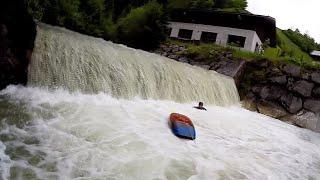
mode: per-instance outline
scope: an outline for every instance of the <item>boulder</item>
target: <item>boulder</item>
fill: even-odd
[[[253,87],[252,86],[251,90],[253,93],[260,96],[260,93],[262,89],[264,86],[260,85],[257,85]]]
[[[287,64],[288,65],[284,65],[283,70],[286,74],[296,77],[299,77],[301,73],[301,69],[300,67],[295,65]]]
[[[302,99],[293,95],[294,94],[287,94],[282,96],[281,95],[280,101],[282,105],[288,112],[292,113],[296,113],[302,109]]]
[[[285,90],[278,86],[265,86],[263,87],[262,87],[259,94],[262,99],[267,100],[277,100],[282,96],[286,94],[286,90]]]
[[[320,87],[316,87],[318,88],[314,88],[313,93],[314,96],[316,97],[320,97]]]
[[[291,117],[293,120],[295,125],[296,125],[303,128],[309,129],[313,131],[320,132],[320,119],[318,115],[312,112],[306,112],[301,115],[295,115]]]
[[[303,72],[303,74],[301,76],[302,79],[306,80],[310,80],[311,76],[312,75],[308,72]]]
[[[243,75],[245,66],[245,61],[243,60],[225,60],[227,61],[222,61],[218,62],[215,66],[211,66],[210,68],[217,67],[216,69],[212,69],[220,73],[231,77],[235,79],[236,82],[240,80],[238,79]]]
[[[179,56],[177,55],[172,54],[168,56],[168,58],[172,59],[176,59],[175,60],[179,58]]]
[[[257,106],[256,101],[254,97],[247,97],[245,98],[241,101],[241,103],[242,107],[250,111],[257,112],[258,110],[257,111]]]
[[[257,105],[258,112],[265,115],[278,119],[283,117],[287,115],[288,114],[285,109],[278,105],[274,103],[270,102],[260,101]]]
[[[320,113],[320,100],[311,99],[307,99],[304,103],[304,108],[311,111],[316,113]]]
[[[200,67],[204,69],[209,70],[210,66],[209,65],[205,65],[197,64],[198,65],[194,65]]]
[[[311,80],[316,83],[320,84],[320,72],[315,72],[311,74]]]
[[[314,84],[306,81],[304,80],[300,80],[302,81],[298,81],[294,83],[292,90],[297,93],[305,97],[310,97],[314,86]]]
[[[271,83],[275,83],[281,85],[285,85],[287,82],[287,76],[284,75],[282,76],[273,77],[269,78],[269,80]]]

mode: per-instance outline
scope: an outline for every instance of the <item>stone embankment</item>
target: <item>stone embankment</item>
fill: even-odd
[[[315,131],[320,133],[320,71],[304,69],[294,65],[275,63],[264,59],[246,62],[246,61],[232,57],[232,52],[227,52],[218,53],[210,59],[204,59],[200,56],[189,56],[184,46],[172,45],[169,44],[160,46],[156,53],[178,61],[201,67],[208,70],[214,70],[218,72],[232,77],[235,79],[242,101],[243,107],[253,111],[258,112],[294,125]]]

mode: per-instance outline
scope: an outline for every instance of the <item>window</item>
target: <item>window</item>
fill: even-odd
[[[191,30],[184,29],[180,29],[178,35],[179,38],[187,39],[191,39],[193,31]]]
[[[218,33],[206,32],[202,32],[201,37],[201,41],[207,43],[212,42],[216,42],[217,34]]]
[[[246,37],[231,35],[229,35],[228,38],[228,45],[237,47],[241,47],[243,48],[245,44],[246,38]]]

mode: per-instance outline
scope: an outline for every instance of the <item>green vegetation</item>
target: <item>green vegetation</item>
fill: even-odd
[[[166,17],[163,8],[163,3],[152,0],[134,0],[128,1],[100,0],[29,0],[27,3],[29,11],[33,16],[35,18],[43,22],[55,25],[63,26],[76,31],[90,35],[99,37],[116,42],[126,44],[132,47],[148,50],[156,47],[159,43],[165,39],[165,27]]]
[[[101,37],[107,40],[111,40],[114,42],[125,44],[132,47],[147,50],[153,49],[159,45],[161,41],[165,40],[166,25],[168,12],[177,8],[196,9],[210,10],[213,9],[228,9],[228,11],[243,10],[247,7],[247,0],[227,0],[224,2],[217,0],[129,0],[125,1],[109,0],[27,0],[28,9],[34,18],[42,22],[54,25],[62,26],[79,32],[94,36]]]
[[[205,44],[197,44],[182,42],[174,40],[167,41],[168,43],[186,46],[187,50],[184,53],[191,57],[198,57],[204,61],[208,60],[209,62],[213,58],[220,54],[228,52],[232,52],[232,56],[236,58],[240,58],[249,61],[255,61],[261,59],[268,59],[273,62],[281,62],[299,65],[300,66],[310,68],[320,68],[320,63],[313,60],[308,54],[301,50],[299,46],[292,42],[282,31],[283,30],[277,29],[277,41],[278,43],[276,48],[269,47],[265,47],[264,53],[254,53],[246,51],[243,51],[238,48],[232,47],[224,47],[217,45],[213,43]]]
[[[320,50],[320,44],[317,44],[313,38],[312,38],[307,34],[301,34],[299,30],[297,29],[294,31],[290,29],[287,30],[282,32],[287,36],[287,37],[304,51],[304,52],[309,53],[313,51],[314,50]]]
[[[163,7],[156,2],[152,0],[151,2],[142,7],[137,8],[132,10],[124,17],[119,19],[118,24],[118,35],[120,42],[126,42],[127,45],[141,49],[145,49],[156,48],[156,45],[161,41],[165,40],[166,36],[165,35],[165,21],[163,21]]]
[[[243,11],[246,9],[247,5],[247,0],[169,0],[168,3],[169,10],[170,9],[182,8],[187,9],[189,8],[194,9],[203,9],[207,10],[216,9],[220,9],[228,11]]]

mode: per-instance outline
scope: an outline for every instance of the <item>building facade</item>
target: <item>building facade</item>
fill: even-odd
[[[274,18],[267,16],[263,16],[246,13],[232,13],[212,11],[188,10],[179,9],[170,14],[171,20],[168,25],[170,37],[185,40],[198,41],[208,43],[215,43],[219,45],[236,47],[242,50],[253,52],[261,52],[263,43],[268,41],[270,46],[276,46],[276,25]]]
[[[243,50],[254,52],[261,51],[262,43],[256,32],[252,30],[249,30],[233,28],[217,26],[210,25],[196,24],[189,23],[173,22],[169,22],[168,26],[171,30],[170,33],[170,37],[179,39],[206,42],[211,42],[215,43],[219,45],[226,46],[228,45],[238,47]]]

